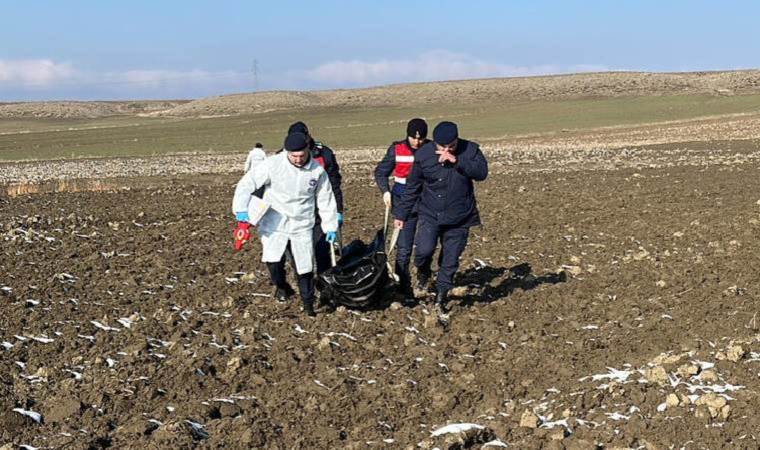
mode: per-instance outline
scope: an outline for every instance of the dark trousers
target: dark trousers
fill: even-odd
[[[440,226],[424,219],[420,217],[416,235],[415,265],[420,273],[431,274],[431,265],[434,252],[439,241],[441,245],[440,254],[438,260],[439,268],[436,287],[438,292],[448,292],[453,286],[453,278],[459,266],[459,259],[466,246],[469,233],[469,227],[461,226]]]
[[[330,245],[326,240],[326,236],[321,227],[321,221],[317,220],[313,229],[313,239],[315,250],[315,254],[317,274],[319,274],[330,268],[332,264],[330,253]]]
[[[289,242],[286,250],[279,262],[266,262],[273,283],[277,288],[284,289],[289,288],[286,278],[285,263],[286,257],[291,251]],[[301,298],[304,303],[313,303],[314,297],[314,276],[312,271],[305,274],[297,274],[299,292]],[[291,267],[297,272],[295,264],[291,258]]]
[[[399,282],[402,287],[411,287],[411,280],[409,270],[409,264],[411,257],[415,239],[415,234],[417,229],[418,215],[415,211],[404,221],[404,225],[399,234],[396,246],[396,252],[395,272],[399,277]],[[394,203],[400,200],[400,194],[392,193],[392,200]]]

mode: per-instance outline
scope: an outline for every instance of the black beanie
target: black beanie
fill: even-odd
[[[306,135],[300,132],[289,133],[284,142],[284,147],[286,151],[299,151],[306,150],[308,146],[308,139]]]
[[[407,136],[415,138],[423,139],[427,137],[428,128],[427,124],[424,119],[418,118],[414,118],[408,122],[407,127]]]
[[[458,132],[457,125],[451,122],[447,121],[443,121],[438,124],[435,128],[433,132],[433,137],[435,142],[440,145],[447,145],[451,143],[458,138]]]
[[[305,134],[303,135],[308,135],[309,131],[305,123],[301,121],[299,121],[294,123],[290,126],[288,130],[288,134],[291,134],[297,132]]]

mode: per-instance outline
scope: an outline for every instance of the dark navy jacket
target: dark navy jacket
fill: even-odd
[[[319,142],[313,140],[310,148],[311,152],[311,156],[319,162],[325,170],[328,176],[335,198],[337,205],[337,211],[342,214],[344,210],[343,195],[341,186],[342,178],[339,166],[333,150]]]
[[[481,224],[476,202],[473,181],[481,181],[486,179],[488,172],[487,161],[476,143],[459,138],[455,152],[457,163],[439,163],[435,142],[428,143],[415,152],[415,159],[412,171],[407,180],[406,188],[399,203],[394,206],[394,218],[406,221],[419,199],[418,210],[420,219],[444,226],[472,226]]]

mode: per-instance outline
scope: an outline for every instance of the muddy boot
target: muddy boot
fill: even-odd
[[[303,303],[303,310],[306,314],[307,316],[311,317],[315,317],[316,313],[314,309],[314,301],[313,299],[311,300],[305,300]]]
[[[287,301],[288,297],[284,289],[280,288],[276,288],[274,295],[275,300],[280,303],[283,303]]]
[[[282,303],[287,301],[295,292],[290,285],[286,285],[283,287],[277,287],[275,290],[274,297],[276,301]]]
[[[412,306],[416,303],[414,291],[411,284],[411,280],[409,275],[407,270],[407,272],[398,272],[399,276],[399,283],[396,290],[398,295],[401,299],[402,304],[405,306]]]
[[[401,301],[404,306],[414,306],[416,303],[415,294],[410,283],[405,285],[400,285],[398,288],[398,292],[401,297]]]
[[[439,323],[445,327],[449,325],[449,310],[447,305],[448,301],[448,291],[439,291],[436,296],[435,305],[434,307],[438,318]]]
[[[448,291],[439,291],[436,296],[435,305],[437,310],[439,310],[446,314],[449,312],[448,305]]]
[[[429,273],[418,272],[417,281],[416,285],[414,286],[413,293],[415,297],[422,298],[427,297],[428,293],[429,293],[430,275]]]

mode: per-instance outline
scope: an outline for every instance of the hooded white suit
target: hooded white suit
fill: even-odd
[[[255,165],[259,164],[267,158],[266,154],[263,149],[259,148],[253,148],[249,153],[247,157],[245,162],[244,171],[247,172],[251,170]]]
[[[247,211],[252,192],[263,186],[267,186],[262,200],[271,206],[258,224],[263,248],[262,262],[280,262],[289,241],[290,242],[297,273],[304,274],[314,271],[313,263],[314,247],[312,232],[315,222],[315,212],[317,205],[321,219],[321,226],[324,232],[337,231],[338,227],[336,202],[327,174],[321,166],[312,158],[302,167],[295,167],[287,158],[287,153],[283,151],[254,166],[237,184],[232,204],[233,213]]]

